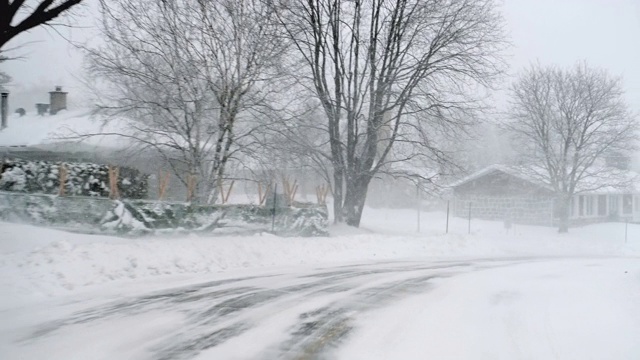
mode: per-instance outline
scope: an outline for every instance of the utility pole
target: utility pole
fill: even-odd
[[[449,222],[450,204],[450,200],[448,200],[447,203],[446,221],[446,234],[448,234],[449,226]]]
[[[276,215],[277,199],[277,188],[278,184],[276,183],[274,188],[273,199],[273,207],[271,211],[272,211],[272,233],[275,233],[275,219]]]
[[[471,210],[472,202],[469,202],[468,221],[468,234],[470,234],[471,228]]]
[[[1,93],[0,114],[1,121],[0,126],[0,131],[8,126],[8,97],[9,93],[8,92],[3,90]]]
[[[625,244],[627,243],[628,231],[628,219],[629,218],[625,219]]]
[[[420,182],[419,180],[416,186],[417,210],[417,232],[420,233],[421,227],[420,229],[421,217],[421,203]]]

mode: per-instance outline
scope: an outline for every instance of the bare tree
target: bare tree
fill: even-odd
[[[559,217],[559,232],[568,232],[571,199],[576,192],[596,189],[602,186],[622,186],[627,179],[613,176],[617,172],[605,168],[604,162],[606,154],[615,152],[625,154],[635,148],[637,139],[637,123],[624,101],[621,79],[609,75],[605,70],[595,69],[584,63],[580,63],[569,69],[563,69],[552,66],[534,65],[524,71],[512,86],[510,117],[507,127],[516,137],[521,155],[526,162],[541,169],[534,174],[552,187],[557,197],[557,209]]]
[[[83,1],[84,0],[43,0],[39,1],[21,0],[0,0],[0,51],[4,50],[7,43],[18,35],[39,26],[47,24]]]
[[[308,149],[331,164],[332,189],[336,221],[359,226],[370,180],[379,172],[392,170],[393,166],[427,158],[444,159],[443,154],[438,147],[436,133],[456,133],[471,122],[474,108],[478,107],[471,91],[488,85],[503,70],[499,52],[503,47],[502,19],[491,0],[283,0],[278,2],[279,19],[298,54],[303,68],[298,74],[301,87],[317,100],[324,113],[323,122],[313,127],[326,133],[327,147]]]
[[[271,70],[283,48],[273,41],[278,30],[272,20],[272,9],[258,0],[229,0],[217,1],[195,0],[159,1],[143,0],[101,0],[103,45],[87,49],[89,69],[101,84],[101,111],[107,115],[125,117],[129,122],[128,131],[114,135],[130,137],[139,143],[156,151],[171,165],[176,175],[186,185],[196,177],[198,200],[215,201],[219,182],[223,179],[227,165],[236,153],[246,146],[256,128],[255,120],[271,91],[267,80],[271,78]]]
[[[5,85],[9,84],[10,83],[12,79],[9,75],[2,71],[0,71],[0,90],[4,91],[5,89]],[[0,58],[0,62],[1,64],[4,60],[1,56]]]

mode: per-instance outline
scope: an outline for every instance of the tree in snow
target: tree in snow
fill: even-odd
[[[159,1],[141,0],[101,0],[100,5],[102,20],[101,31],[105,43],[87,49],[88,68],[98,81],[100,94],[100,107],[103,114],[123,117],[129,120],[129,129],[118,135],[132,138],[142,145],[157,151],[173,169],[175,174],[185,185],[196,179],[195,187],[196,201],[215,201],[219,182],[224,178],[228,164],[239,151],[247,149],[273,91],[272,81],[277,75],[278,58],[283,51],[282,44],[274,40],[279,29],[273,20],[273,9],[261,0],[225,0],[217,1],[195,0]]]
[[[442,160],[444,155],[436,140],[440,134],[454,134],[470,123],[474,111],[478,106],[475,96],[502,71],[501,50],[504,46],[501,17],[493,0],[308,0],[271,1],[278,7],[278,19],[286,31],[301,65],[298,75],[302,91],[314,97],[323,113],[321,122],[307,125],[323,135],[314,139],[313,145],[307,147],[307,152],[317,154],[317,158],[330,165],[336,222],[345,221],[348,225],[359,226],[369,184],[374,176],[399,164],[414,163],[417,168],[431,159]]]
[[[73,7],[81,3],[84,0],[43,0],[39,1],[23,0],[0,0],[0,51],[6,51],[6,44],[20,34],[42,25],[47,25],[64,13],[68,11]]]
[[[534,65],[522,72],[511,88],[510,116],[506,126],[516,137],[522,160],[540,167],[541,171],[534,173],[552,187],[557,196],[557,209],[560,221],[558,231],[567,233],[571,199],[578,190],[593,190],[606,185],[623,185],[618,178],[602,179],[616,172],[603,166],[606,156],[610,154],[627,154],[636,147],[638,125],[635,117],[629,110],[624,100],[621,79],[613,77],[604,70],[589,67],[586,63],[579,63],[571,68],[564,69],[553,66]]]
[[[12,79],[9,75],[2,71],[0,71],[0,91],[2,91],[6,90],[5,85],[9,84],[10,83]],[[0,63],[1,63],[6,60],[0,54]]]

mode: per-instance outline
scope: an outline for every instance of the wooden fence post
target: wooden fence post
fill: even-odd
[[[119,169],[120,168],[110,165],[108,167],[109,181],[110,191],[109,198],[112,199],[118,199],[120,196],[118,187]]]
[[[187,177],[187,202],[192,202],[194,197],[195,197],[196,179],[196,175],[190,173]]]
[[[59,175],[59,183],[60,181],[58,196],[65,196],[66,194],[66,183],[68,175],[68,171],[66,165],[64,164],[60,164],[58,169]]]
[[[268,194],[272,191],[270,191],[272,186],[269,182],[263,192],[262,184],[263,183],[259,182],[258,183],[259,206],[265,205]]]
[[[316,187],[316,192],[317,200],[319,205],[326,205],[326,198],[330,187],[325,184]]]
[[[162,171],[160,171],[158,175],[158,198],[161,202],[163,200],[166,194],[166,191],[168,187],[170,176],[170,172],[166,170],[166,173]]]
[[[284,194],[288,204],[288,206],[292,206],[298,188],[297,179],[296,181],[295,179],[293,184],[291,184],[289,179],[283,177],[283,188]]]
[[[219,190],[222,203],[222,204],[226,204],[229,198],[235,182],[233,179],[227,191],[225,193],[224,189],[223,184],[222,182],[219,182]]]

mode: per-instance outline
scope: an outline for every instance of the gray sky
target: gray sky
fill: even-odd
[[[640,0],[505,0],[503,10],[514,46],[510,61],[512,74],[534,61],[538,61],[542,64],[555,64],[563,66],[569,66],[580,60],[587,60],[590,65],[608,69],[612,74],[623,76],[628,102],[634,111],[640,112]]]
[[[503,11],[514,47],[509,53],[510,72],[514,73],[531,62],[538,61],[543,64],[551,63],[569,66],[580,60],[586,59],[590,65],[606,68],[613,74],[623,76],[628,101],[633,110],[640,113],[640,0],[503,0]],[[78,100],[81,89],[74,77],[79,74],[82,60],[78,52],[52,29],[40,28],[21,36],[8,45],[26,44],[19,52],[27,58],[23,60],[5,62],[2,66],[14,79],[11,102],[12,108],[25,107],[29,112],[35,102],[47,101],[47,91],[52,90],[55,85],[61,85],[70,91],[71,100]],[[61,27],[60,32],[66,37],[79,41],[87,38],[91,31],[85,28],[72,30]],[[92,23],[91,15],[82,14],[74,19],[86,26]]]

